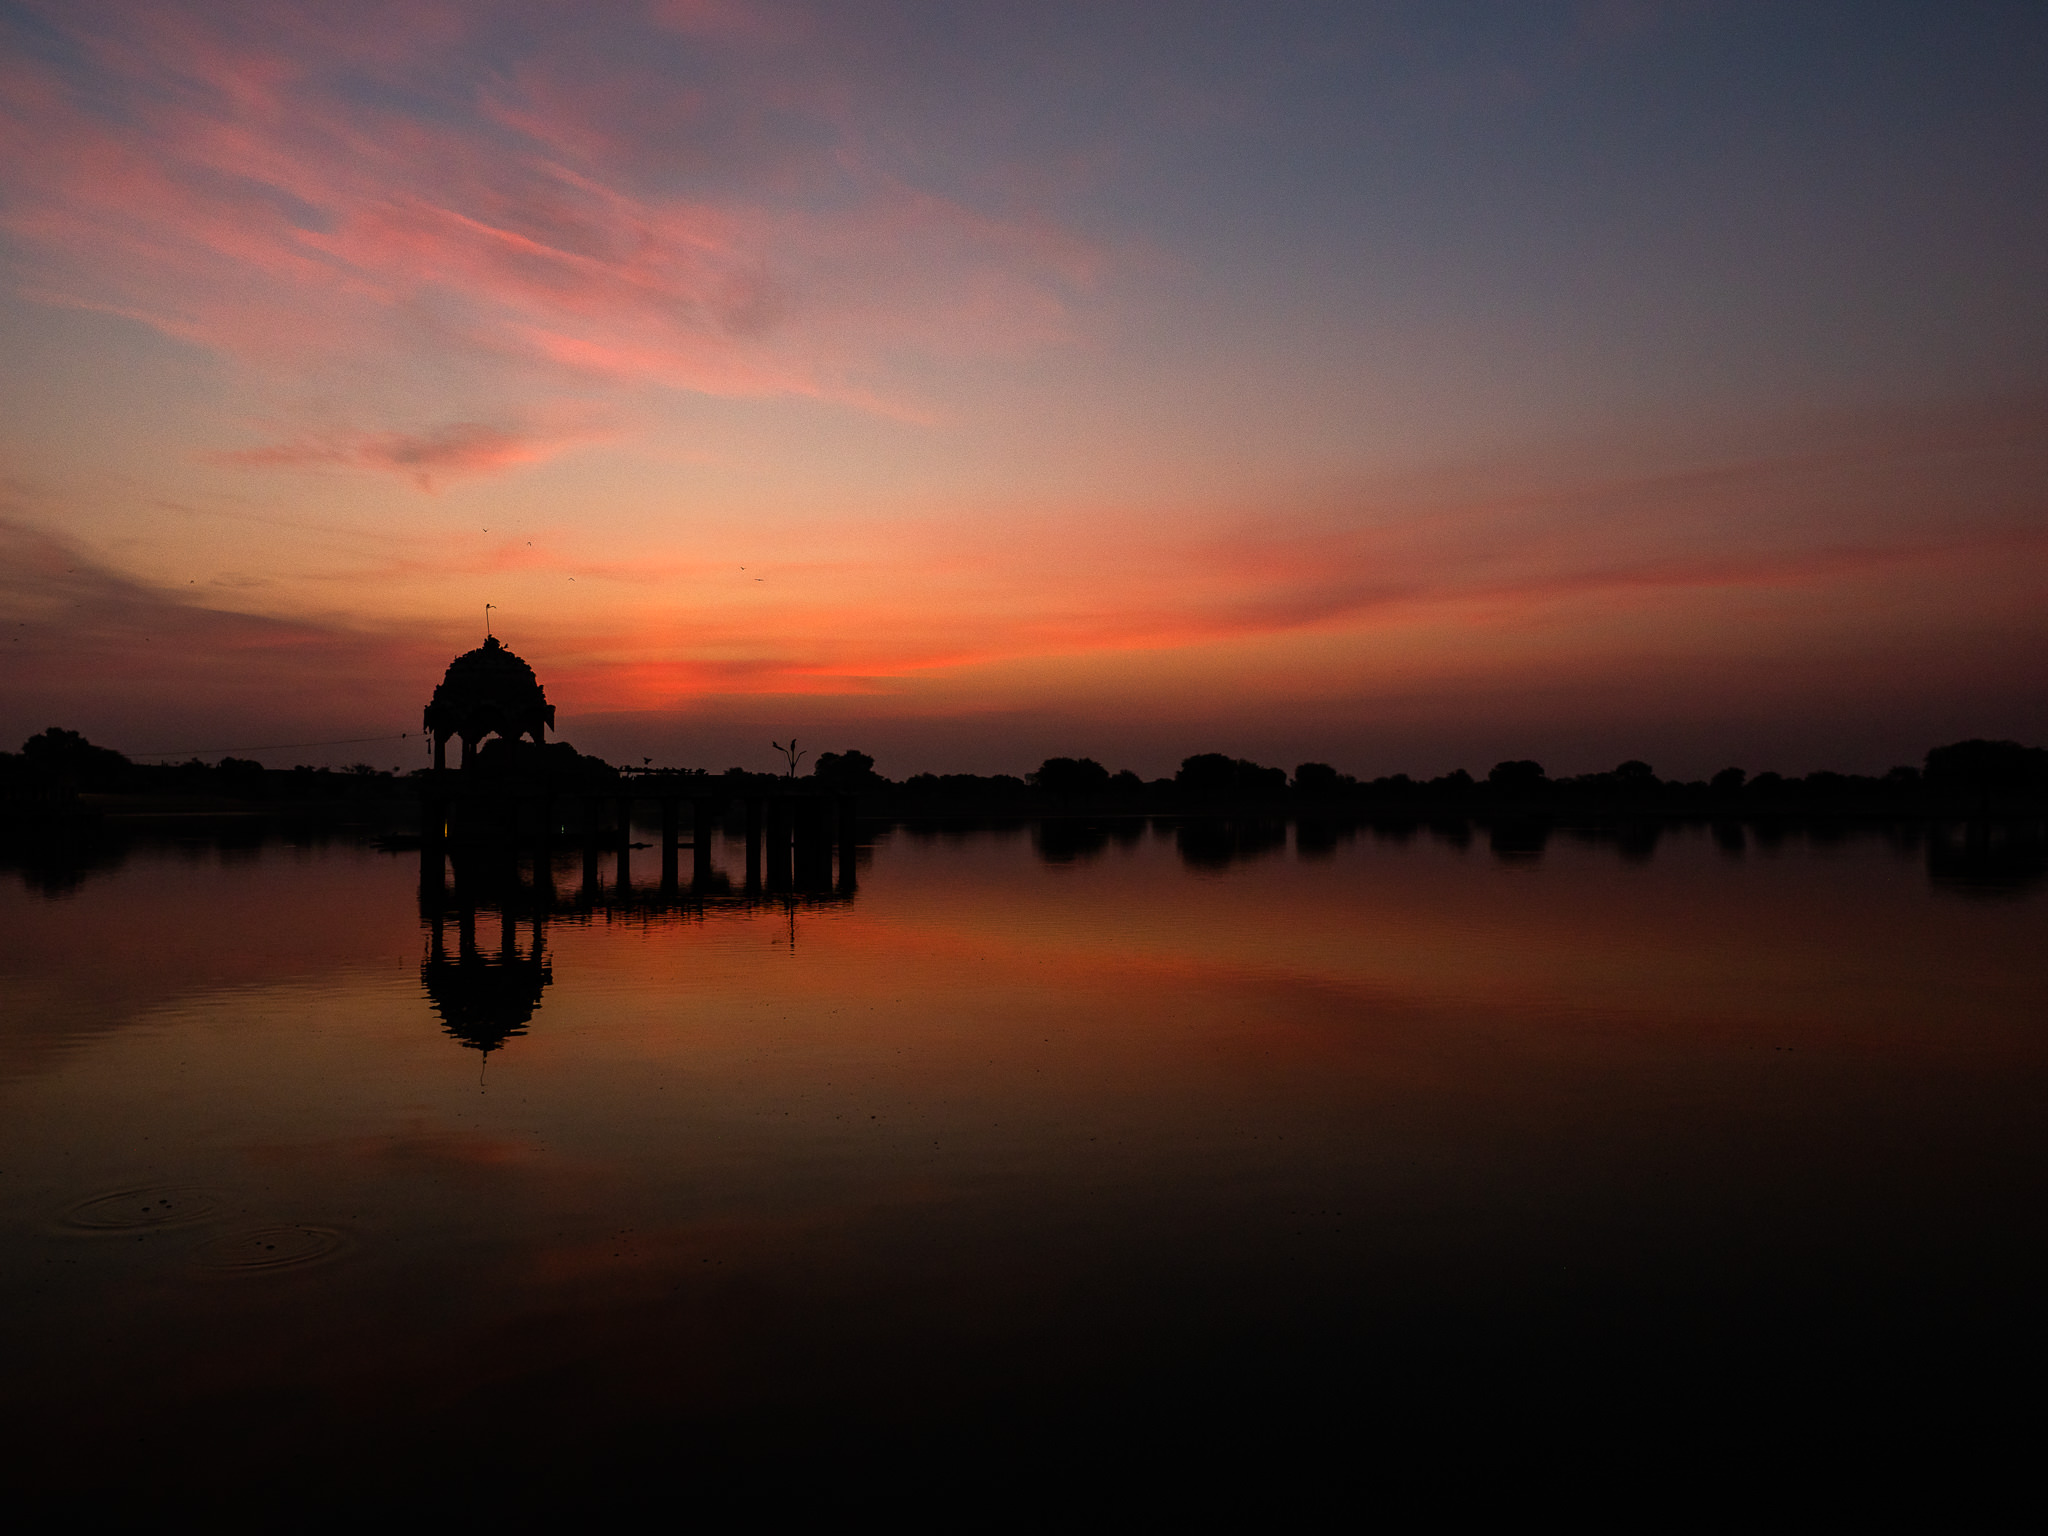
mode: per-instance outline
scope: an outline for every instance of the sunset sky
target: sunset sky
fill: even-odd
[[[771,768],[770,736],[872,751],[884,772],[1026,770],[1056,752],[1160,774],[1196,750],[1421,774],[1527,756],[1568,773],[1643,755],[1661,771],[1880,769],[1961,735],[2048,742],[2048,9],[2036,4],[892,4],[96,3],[0,4],[0,747],[57,723],[122,749],[418,767],[420,710],[449,659],[493,627],[540,672],[566,740],[617,760]]]

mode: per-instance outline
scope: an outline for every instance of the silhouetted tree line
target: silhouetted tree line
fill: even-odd
[[[1799,778],[1727,768],[1706,780],[1661,779],[1648,763],[1631,759],[1606,772],[1551,778],[1535,760],[1503,760],[1482,780],[1461,769],[1426,780],[1398,774],[1363,781],[1324,763],[1299,763],[1292,772],[1215,752],[1188,757],[1173,777],[1147,781],[1127,770],[1114,773],[1090,758],[1050,758],[1022,779],[1008,775],[916,775],[896,785],[873,774],[871,758],[857,752],[840,755],[854,766],[838,781],[872,799],[878,811],[950,812],[1347,815],[1420,819],[1459,815],[1492,821],[1585,815],[1989,815],[2037,813],[2048,808],[2048,750],[2025,748],[2016,743],[1973,740],[1932,749],[1920,768],[1898,767],[1879,777],[1820,771]]]
[[[1399,774],[1363,780],[1316,761],[1285,770],[1214,752],[1187,757],[1173,777],[1147,780],[1128,770],[1113,772],[1092,758],[1052,757],[1026,776],[922,773],[894,782],[876,773],[872,756],[857,750],[821,753],[803,778],[733,767],[723,772],[619,768],[566,744],[494,739],[480,747],[472,772],[483,780],[547,781],[559,789],[604,788],[642,776],[689,792],[747,794],[816,790],[857,794],[868,814],[933,815],[1297,814],[1422,819],[1459,815],[1497,822],[1582,816],[1928,815],[1974,817],[2039,813],[2048,807],[2048,751],[2008,741],[1969,740],[1931,749],[1920,767],[1900,766],[1879,777],[1820,771],[1797,778],[1730,767],[1704,780],[1663,779],[1644,761],[1628,760],[1605,772],[1553,778],[1535,760],[1502,760],[1481,780],[1461,769],[1426,780]],[[369,767],[272,769],[236,757],[172,764],[139,764],[70,730],[53,727],[27,740],[19,753],[0,753],[0,797],[12,805],[60,805],[97,795],[184,796],[292,804],[409,796],[426,769],[400,775]]]
[[[81,796],[135,796],[156,798],[298,803],[389,798],[408,792],[397,788],[398,776],[361,763],[345,770],[304,767],[271,770],[256,761],[226,756],[211,764],[195,758],[182,763],[141,763],[90,742],[79,732],[53,727],[27,739],[19,753],[0,753],[0,798],[11,804],[70,805]]]

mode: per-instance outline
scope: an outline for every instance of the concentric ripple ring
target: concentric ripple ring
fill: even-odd
[[[74,1230],[97,1233],[128,1232],[184,1226],[208,1220],[221,1210],[221,1200],[205,1190],[186,1187],[144,1187],[95,1195],[73,1205],[63,1216],[63,1224]]]
[[[265,1227],[229,1234],[209,1240],[194,1251],[194,1259],[202,1268],[221,1273],[262,1273],[316,1264],[337,1255],[345,1244],[342,1234],[330,1228],[301,1224]]]

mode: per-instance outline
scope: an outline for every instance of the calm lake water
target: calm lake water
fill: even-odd
[[[1024,1491],[1057,1477],[1222,1465],[1253,1448],[1335,1476],[1377,1449],[1388,1479],[1411,1452],[1497,1474],[1523,1452],[1570,1464],[1629,1453],[1792,1464],[1883,1444],[2003,1455],[2007,1391],[2033,1396],[2048,1250],[2048,895],[2039,884],[1938,879],[1913,839],[1664,835],[1652,848],[1558,834],[1539,850],[1444,837],[1134,826],[876,835],[851,888],[813,896],[688,895],[662,897],[658,848],[602,862],[594,891],[574,851],[555,861],[552,904],[479,870],[423,898],[420,856],[347,843],[163,838],[76,878],[16,869],[0,885],[0,1342],[11,1484],[214,1492],[257,1478],[316,1490],[569,1488],[631,1477],[818,1492],[917,1465],[917,1487],[964,1468]]]

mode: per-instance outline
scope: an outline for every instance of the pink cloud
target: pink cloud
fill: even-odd
[[[732,396],[811,395],[871,409],[877,360],[904,349],[951,353],[1040,347],[1072,336],[1074,298],[1101,282],[1103,254],[1041,218],[995,216],[867,169],[841,124],[814,116],[805,135],[767,124],[759,104],[764,82],[744,73],[709,90],[675,91],[656,68],[577,59],[573,29],[509,70],[481,66],[463,51],[467,7],[385,10],[356,29],[290,15],[253,29],[212,8],[153,5],[47,13],[87,64],[67,69],[22,52],[1,68],[0,223],[23,254],[24,289],[38,299],[126,315],[184,339],[285,374],[335,358],[399,369],[419,350],[467,361],[484,388],[536,398],[649,385]],[[748,10],[701,4],[676,11],[700,50],[748,28]],[[408,444],[394,436],[385,451],[485,469],[526,460]],[[621,119],[619,99],[665,102],[666,120]]]
[[[543,435],[474,421],[457,421],[416,433],[392,432],[313,436],[215,455],[216,461],[255,467],[356,467],[397,473],[427,492],[451,479],[488,474],[548,459],[591,434],[567,432]]]

